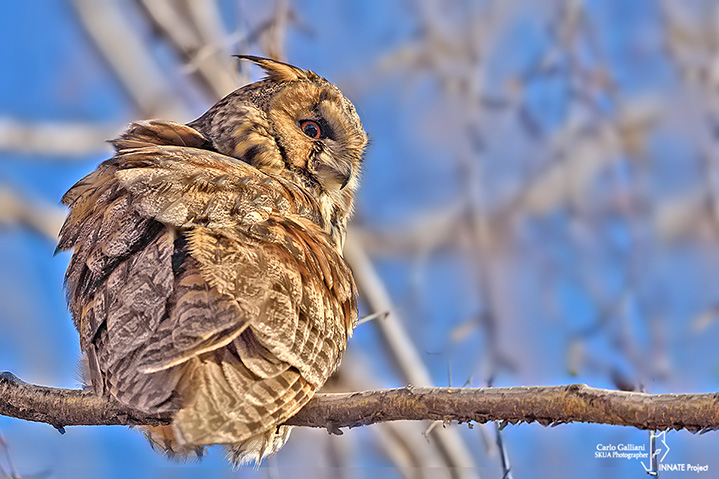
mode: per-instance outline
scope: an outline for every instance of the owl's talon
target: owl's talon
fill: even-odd
[[[343,431],[339,428],[337,424],[333,422],[327,422],[325,426],[328,432],[328,434],[332,435],[336,435],[338,436],[343,435]]]

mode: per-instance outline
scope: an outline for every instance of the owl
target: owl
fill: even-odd
[[[283,446],[291,428],[281,425],[307,403],[338,366],[357,319],[356,286],[341,252],[368,138],[354,107],[335,86],[315,73],[266,58],[240,56],[264,69],[268,77],[236,90],[189,124],[152,120],[132,124],[124,134],[112,141],[116,154],[74,185],[61,199],[70,210],[60,234],[58,249],[74,249],[65,279],[68,302],[86,360],[88,382],[98,395],[108,396],[133,409],[149,413],[171,413],[172,425],[144,428],[152,445],[172,455],[201,455],[206,445],[224,445],[233,464],[257,463]]]

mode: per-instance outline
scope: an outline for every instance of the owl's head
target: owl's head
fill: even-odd
[[[268,75],[265,79],[242,87],[221,100],[200,118],[189,124],[207,137],[217,151],[249,163],[266,173],[284,177],[309,189],[329,196],[349,209],[353,191],[357,188],[360,169],[367,140],[367,136],[353,105],[335,86],[313,72],[271,59],[243,55],[238,57],[262,67]]]

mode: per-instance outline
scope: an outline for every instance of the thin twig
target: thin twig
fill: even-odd
[[[5,455],[9,470],[9,474],[4,471],[4,469],[0,468],[0,472],[2,472],[3,476],[6,476],[12,479],[19,477],[16,470],[10,453],[9,446],[4,436],[0,432],[0,449],[2,449],[4,454]]]

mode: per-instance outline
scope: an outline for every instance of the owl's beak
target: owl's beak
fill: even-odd
[[[340,190],[344,189],[347,185],[349,182],[351,178],[351,173],[350,172],[345,178],[340,188]]]
[[[331,159],[328,161],[322,161],[325,159],[321,157],[315,161],[311,170],[318,177],[325,188],[330,189],[337,189],[341,190],[347,186],[351,179],[353,174],[351,166],[349,164]]]

